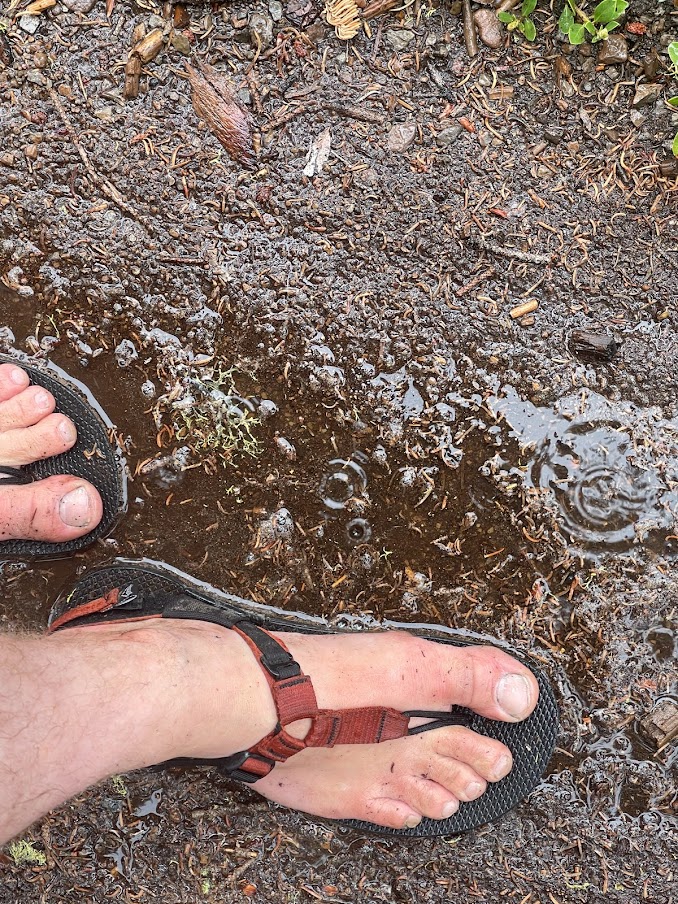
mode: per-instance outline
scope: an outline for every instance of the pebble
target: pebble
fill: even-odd
[[[275,444],[279,453],[285,458],[291,461],[295,461],[297,457],[296,447],[288,440],[283,437],[279,436],[275,438]]]
[[[554,126],[544,131],[544,137],[549,143],[553,145],[557,145],[561,140],[565,131],[560,127]]]
[[[458,139],[463,131],[463,127],[458,124],[444,129],[439,132],[436,137],[436,140],[439,145],[444,147],[448,146]]]
[[[115,355],[117,363],[119,367],[128,367],[134,360],[138,358],[138,354],[134,343],[128,339],[123,339],[115,349]]]
[[[40,23],[40,20],[38,16],[28,15],[24,15],[19,18],[18,23],[19,27],[25,32],[32,35],[36,32]]]
[[[387,42],[395,52],[402,51],[414,40],[415,36],[414,32],[408,29],[392,29],[387,32],[386,38]]]
[[[630,114],[630,118],[632,123],[634,127],[639,128],[645,123],[646,117],[641,114],[638,110],[631,110]]]
[[[606,40],[601,42],[598,54],[598,63],[604,65],[613,65],[627,62],[628,58],[628,44],[625,37],[619,34],[613,34]]]
[[[272,400],[266,399],[262,399],[258,406],[257,413],[262,420],[265,420],[276,415],[278,411],[278,406]]]
[[[61,0],[62,5],[66,7],[69,11],[82,14],[88,13],[93,9],[96,4],[97,0]]]
[[[476,11],[473,16],[478,32],[480,40],[487,46],[493,49],[497,49],[502,45],[504,34],[504,30],[498,19],[496,12],[490,9],[482,9]]]
[[[262,48],[267,48],[273,43],[273,20],[270,16],[260,12],[253,12],[249,19],[249,34],[252,45],[256,47],[260,40]]]
[[[283,15],[283,5],[277,0],[270,0],[268,7],[270,15],[274,22],[279,22]]]
[[[636,108],[653,104],[657,99],[661,91],[661,86],[657,84],[643,84],[637,86],[635,94],[632,101],[632,106]]]
[[[170,39],[170,43],[173,47],[176,50],[184,56],[190,56],[192,51],[190,42],[187,36],[181,31],[175,29],[171,32]]]
[[[417,130],[417,126],[415,120],[408,120],[408,121],[394,125],[389,132],[387,141],[389,150],[393,153],[403,153],[411,147],[414,141]]]

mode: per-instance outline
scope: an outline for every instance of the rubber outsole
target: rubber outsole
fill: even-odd
[[[484,718],[459,707],[460,712],[468,714],[470,729],[506,744],[512,753],[514,766],[510,774],[499,782],[491,784],[480,798],[471,802],[462,802],[456,814],[445,820],[423,819],[416,828],[397,830],[351,819],[339,823],[364,832],[407,837],[426,837],[458,834],[497,820],[513,808],[537,787],[553,752],[559,727],[558,710],[549,681],[540,669],[525,656],[505,645],[474,637],[474,644],[494,646],[508,652],[530,668],[539,683],[540,695],[536,710],[521,723],[505,723]],[[334,629],[319,619],[298,613],[291,613],[258,604],[217,590],[166,565],[148,560],[140,562],[118,559],[114,565],[90,571],[82,576],[72,591],[58,598],[51,611],[49,621],[50,626],[70,610],[105,595],[114,588],[131,588],[120,597],[135,600],[135,611],[126,611],[124,606],[77,619],[77,625],[109,623],[162,612],[162,594],[182,592],[234,615],[245,615],[248,620],[269,630],[290,631],[313,634],[347,633],[344,629]],[[389,622],[387,627],[404,629],[431,640],[456,646],[469,646],[469,637],[445,628],[434,628]]]
[[[28,373],[32,385],[40,386],[52,392],[56,403],[55,412],[68,416],[76,426],[78,436],[75,445],[68,451],[25,466],[20,470],[33,481],[56,475],[71,475],[88,481],[99,491],[103,505],[102,519],[94,529],[82,537],[61,543],[56,543],[37,540],[5,540],[0,542],[0,560],[58,558],[78,552],[111,532],[127,507],[126,473],[124,460],[118,449],[112,446],[110,436],[113,426],[103,410],[86,387],[51,363],[31,361],[19,355],[0,355],[0,363],[12,363],[22,368]]]

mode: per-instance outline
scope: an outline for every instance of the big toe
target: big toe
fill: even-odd
[[[21,539],[51,542],[64,542],[80,537],[92,530],[99,522],[103,513],[102,501],[96,489],[90,484],[78,478],[58,475],[27,485],[3,486],[0,480],[0,540]]]

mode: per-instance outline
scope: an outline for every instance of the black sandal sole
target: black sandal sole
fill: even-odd
[[[80,538],[60,543],[31,540],[6,540],[0,542],[0,560],[27,560],[60,558],[80,551],[111,532],[127,507],[126,473],[124,460],[118,449],[112,446],[110,436],[113,426],[103,410],[86,387],[51,363],[30,361],[19,355],[0,355],[0,363],[13,363],[28,372],[32,385],[41,386],[52,393],[56,402],[55,412],[68,416],[76,426],[78,435],[75,445],[64,453],[24,466],[20,470],[28,482],[37,481],[53,475],[69,475],[87,480],[99,491],[103,505],[102,519],[92,531]],[[7,482],[17,482],[10,477]]]
[[[462,803],[456,814],[445,820],[423,819],[416,828],[397,830],[353,820],[340,821],[341,825],[367,832],[393,836],[424,837],[458,834],[497,820],[513,808],[537,787],[553,752],[559,727],[559,714],[550,683],[541,670],[527,657],[505,645],[482,638],[470,638],[445,628],[434,628],[389,622],[386,627],[404,629],[428,639],[457,646],[488,645],[505,650],[531,669],[539,684],[540,695],[536,710],[521,723],[505,723],[484,718],[468,710],[458,708],[459,713],[468,715],[468,725],[473,731],[501,741],[512,751],[514,765],[511,773],[499,782],[491,784],[478,800]],[[70,610],[105,595],[115,587],[122,588],[121,599],[133,600],[133,608],[118,607],[105,612],[82,617],[72,624],[80,625],[110,623],[156,614],[162,611],[162,602],[156,595],[181,591],[234,615],[245,614],[248,620],[269,630],[318,634],[347,633],[346,629],[333,629],[320,619],[261,605],[218,590],[164,564],[146,560],[140,562],[118,559],[114,565],[84,573],[72,591],[59,597],[52,608],[49,620],[50,626]],[[144,597],[156,597],[150,605],[144,605]]]

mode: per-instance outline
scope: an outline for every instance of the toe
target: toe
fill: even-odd
[[[429,778],[430,772],[420,776],[410,776],[404,784],[403,795],[408,805],[423,816],[432,819],[442,819],[449,818],[458,810],[459,804],[458,798],[447,788]]]
[[[53,411],[55,407],[55,400],[51,393],[39,386],[30,386],[9,399],[0,402],[0,431],[6,431],[31,426],[37,423]]]
[[[438,643],[433,668],[428,671],[427,681],[434,681],[430,691],[436,696],[438,703],[447,702],[467,707],[488,718],[511,722],[518,722],[525,718],[534,710],[539,696],[538,684],[534,675],[528,668],[501,650],[487,646],[472,646],[443,651]],[[426,648],[430,655],[430,644]]]
[[[28,387],[30,381],[27,373],[19,367],[10,363],[0,364],[0,403],[10,399]]]
[[[76,428],[66,416],[59,414],[50,414],[33,426],[0,432],[0,463],[12,467],[18,467],[65,452],[73,446],[77,438]]]
[[[476,733],[469,729],[461,727],[440,728],[430,733],[435,743],[436,751],[442,759],[436,761],[439,771],[435,776],[438,781],[442,781],[456,792],[459,788],[458,782],[481,780],[492,782],[499,781],[509,773],[512,767],[512,756],[508,748],[499,741]],[[460,764],[464,764],[464,770],[459,769]]]
[[[80,479],[67,476],[53,476],[32,484],[21,486],[0,486],[0,540],[15,539],[40,540],[50,542],[64,542],[81,536],[92,530],[100,520],[103,512],[101,499],[96,489],[88,483]]]

